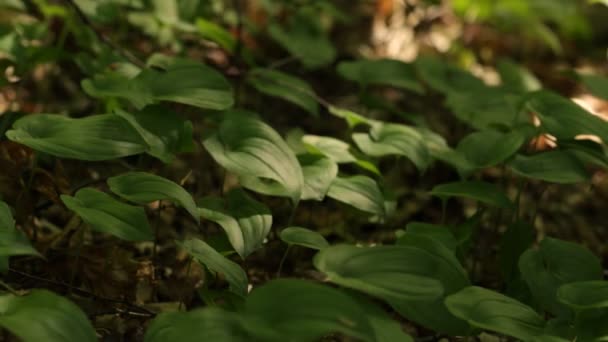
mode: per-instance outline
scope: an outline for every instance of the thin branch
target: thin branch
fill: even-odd
[[[77,4],[72,0],[65,0],[68,5],[73,8],[74,11],[81,21],[93,31],[100,41],[104,43],[121,55],[125,59],[135,65],[141,68],[145,68],[145,63],[143,62],[128,51],[124,49],[115,43],[101,32],[96,29],[93,24],[90,20]]]

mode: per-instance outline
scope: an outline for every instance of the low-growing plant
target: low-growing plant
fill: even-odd
[[[4,293],[0,298],[0,326],[24,341],[94,341],[104,335],[109,314],[139,320],[138,335],[145,341],[311,341],[327,338],[390,342],[478,336],[482,331],[524,341],[600,341],[608,339],[608,286],[600,258],[583,245],[536,231],[539,206],[522,203],[525,197],[543,202],[532,190],[591,183],[591,172],[607,168],[608,123],[545,85],[525,67],[504,59],[498,65],[501,83],[491,86],[456,64],[437,56],[423,55],[411,63],[389,58],[345,60],[330,38],[328,25],[348,21],[349,15],[330,1],[263,1],[270,16],[261,23],[244,16],[243,2],[155,1],[12,1],[0,6],[12,28],[0,31],[1,62],[19,77],[34,82],[37,68],[53,65],[80,84],[66,86],[71,94],[46,111],[9,110],[0,117],[2,163],[18,189],[15,193],[0,179],[0,228],[5,239],[0,242],[0,268]],[[310,75],[317,72],[355,94],[353,106],[325,94]],[[226,60],[215,64],[189,55],[190,44],[205,40]],[[423,106],[421,115],[405,114],[382,95],[387,89]],[[606,96],[608,80],[600,76],[573,75],[599,97]],[[406,201],[420,195],[433,215],[408,217]],[[120,38],[125,43],[150,40],[165,52],[144,54],[143,49],[119,47]],[[273,64],[254,40],[280,51],[285,59]],[[433,124],[436,114],[458,129],[442,132]],[[11,87],[32,87],[30,83],[15,81],[8,72],[2,82]],[[549,29],[529,12],[523,18],[539,30]],[[114,26],[121,32],[137,28],[141,31],[122,36],[99,28]],[[124,286],[137,289],[131,296],[111,282],[122,276]],[[389,237],[364,237],[369,226]],[[120,296],[108,297],[101,288],[114,288]],[[538,149],[540,139],[549,140],[553,148]],[[342,223],[317,221],[335,214]],[[559,49],[553,35],[546,37],[554,51]],[[233,21],[236,34],[221,24]],[[496,269],[491,280],[484,276],[487,269]],[[462,12],[466,2],[458,1],[456,10]],[[50,278],[35,275],[58,273]]]

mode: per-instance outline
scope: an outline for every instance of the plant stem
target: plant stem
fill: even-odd
[[[284,264],[286,260],[291,247],[291,245],[288,245],[280,261],[276,276],[278,278],[280,277]]]

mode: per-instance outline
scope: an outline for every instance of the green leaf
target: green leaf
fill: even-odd
[[[169,200],[174,203],[178,204],[188,211],[197,222],[199,221],[199,215],[197,207],[192,197],[183,187],[172,181],[156,175],[144,172],[130,172],[109,178],[107,182],[112,192],[130,201],[140,204],[145,204],[160,200]]]
[[[506,281],[509,282],[516,279],[519,274],[518,264],[520,257],[535,241],[535,230],[533,226],[523,221],[517,221],[511,224],[510,224],[500,240],[498,252],[498,257],[501,271]]]
[[[281,231],[280,236],[281,240],[290,245],[297,245],[305,247],[312,249],[321,250],[329,246],[329,244],[323,236],[319,233],[315,231],[306,228],[298,227],[287,227]]]
[[[173,159],[176,153],[190,151],[193,149],[193,139],[192,134],[193,128],[191,122],[178,117],[177,114],[161,106],[149,106],[144,109],[133,114],[117,109],[116,114],[130,123],[133,128],[137,131],[149,147],[148,153],[166,163],[170,163]]]
[[[203,145],[217,162],[229,171],[241,176],[241,180],[249,178],[260,178],[275,181],[283,190],[283,195],[291,198],[294,203],[299,201],[304,185],[302,170],[294,154],[278,133],[269,126],[260,120],[243,114],[227,113],[219,128],[210,136],[203,141]],[[243,185],[255,191],[260,191],[264,192],[264,188],[246,181]]]
[[[392,342],[396,341],[405,342],[414,342],[413,338],[404,332],[400,323],[394,319],[383,309],[370,300],[360,295],[353,297],[365,311],[370,324],[375,334],[372,341],[377,342]]]
[[[272,216],[270,210],[263,204],[250,197],[246,192],[241,189],[233,189],[223,198],[212,196],[204,198],[199,201],[199,212],[202,217],[218,224],[224,229],[232,246],[239,255],[244,258],[261,247],[264,240],[268,234],[272,225]]]
[[[569,312],[557,299],[557,290],[562,285],[574,282],[602,279],[603,274],[600,262],[595,255],[585,248],[575,243],[549,238],[544,238],[537,249],[529,249],[522,255],[519,261],[519,269],[532,294],[544,309],[556,315],[565,314]]]
[[[523,96],[516,94],[509,94],[502,89],[497,87],[484,86],[474,91],[469,90],[465,91],[462,90],[449,93],[447,99],[446,104],[454,113],[454,115],[462,121],[475,128],[480,130],[489,129],[498,125],[509,127],[513,127],[519,124],[526,123],[530,121],[528,113],[520,109]]]
[[[514,92],[524,93],[539,90],[543,87],[538,79],[528,70],[524,67],[508,59],[500,59],[497,65],[497,70],[501,79],[501,87]]]
[[[89,342],[97,341],[95,330],[81,309],[73,303],[63,297],[46,290],[33,290],[28,295],[22,296],[8,295],[0,296],[0,326],[8,330],[24,342],[37,342],[41,341],[56,342],[76,341]]]
[[[466,331],[466,326],[451,316],[443,306],[443,295],[455,292],[468,284],[466,274],[452,253],[442,245],[424,237],[410,236],[409,240],[404,241],[405,245],[393,246],[359,247],[345,245],[333,246],[321,250],[314,258],[314,266],[327,275],[328,280],[339,285],[358,290],[382,299],[407,318],[434,330],[457,334]]]
[[[591,140],[559,140],[559,146],[565,151],[572,154],[584,163],[594,164],[604,168],[608,168],[608,154],[607,154],[604,146]]]
[[[423,56],[416,59],[415,66],[422,80],[431,88],[445,94],[464,91],[473,92],[481,88],[485,88],[483,81],[477,78],[470,73],[444,61],[436,57]]]
[[[595,280],[593,281],[588,281],[576,282],[565,284],[559,287],[557,293],[557,297],[560,302],[565,304],[573,309],[578,311],[587,309],[608,308],[608,281],[600,280]]]
[[[580,79],[587,89],[594,95],[605,100],[608,100],[608,78],[598,75],[592,75],[580,75]]]
[[[605,324],[608,320],[608,309],[588,309],[590,310],[585,310],[579,313],[576,324],[576,337],[577,341],[606,341],[608,338],[608,325]]]
[[[232,53],[234,52],[237,44],[236,38],[228,31],[222,27],[214,23],[203,18],[197,18],[196,23],[197,28],[202,37],[210,40],[216,43],[225,50]]]
[[[542,317],[531,308],[516,300],[496,292],[483,288],[474,286],[470,286],[446,298],[446,305],[453,314],[465,320],[470,324],[476,327],[489,330],[517,338],[524,341],[531,340],[535,337],[543,334],[545,323]]]
[[[492,130],[485,130],[470,134],[461,140],[457,146],[456,150],[461,153],[473,164],[478,168],[482,168],[496,165],[511,157],[521,147],[525,140],[524,136],[519,131],[513,131],[509,133],[504,133]]]
[[[559,139],[573,139],[577,136],[583,134],[596,135],[604,141],[608,141],[608,122],[590,113],[572,101],[552,92],[543,90],[533,93],[526,104],[529,110],[537,114],[541,121],[541,126],[549,133]]]
[[[145,342],[164,342],[169,341],[192,342],[208,341],[221,342],[244,342],[251,341],[251,337],[246,331],[243,325],[241,317],[237,313],[231,312],[215,307],[207,307],[203,309],[197,309],[186,312],[178,312],[162,313],[155,318],[150,324],[146,331],[144,339]]]
[[[199,239],[189,239],[181,242],[177,241],[175,242],[197,261],[207,267],[210,271],[223,274],[226,280],[230,286],[230,290],[238,295],[243,296],[247,294],[248,279],[246,274],[242,268],[237,264],[225,257],[203,241]]]
[[[541,180],[554,183],[576,183],[588,181],[590,177],[582,163],[574,156],[566,152],[560,151],[550,151],[536,154],[530,156],[516,155],[514,159],[508,164],[512,171],[517,174],[524,177]]]
[[[327,196],[336,200],[352,206],[358,209],[378,216],[383,219],[387,213],[384,204],[384,196],[375,180],[366,176],[357,175],[355,176],[344,178],[339,177],[335,178],[330,187]]]
[[[372,340],[372,328],[362,307],[351,297],[334,288],[309,281],[290,279],[273,280],[258,288],[253,290],[247,299],[245,306],[245,314],[249,317],[255,317],[266,325],[272,327],[283,337],[295,341],[314,341],[332,332],[338,332],[367,342]]]
[[[75,196],[61,195],[61,199],[67,208],[75,212],[88,224],[95,230],[104,233],[108,233],[125,240],[132,241],[153,240],[153,235],[143,208],[129,205],[116,200],[108,194],[92,188],[83,188],[78,191]]]
[[[336,177],[338,172],[338,167],[336,163],[330,159],[323,156],[312,154],[304,154],[296,156],[301,166],[304,178],[304,184],[301,199],[322,201],[326,195],[332,183]]]
[[[370,126],[373,124],[379,123],[379,121],[374,120],[361,115],[347,109],[344,109],[332,106],[329,106],[328,109],[329,113],[337,117],[344,119],[347,123],[349,128],[351,129],[359,125],[366,125]]]
[[[356,162],[357,158],[349,151],[350,145],[344,141],[331,137],[312,135],[305,135],[302,137],[302,141],[308,148],[309,152],[323,154],[332,160],[337,163],[349,163]]]
[[[469,198],[493,206],[504,208],[509,208],[513,207],[513,204],[507,196],[496,185],[480,181],[463,181],[459,182],[456,182],[441,184],[434,187],[429,193],[440,198],[445,199],[452,197],[458,197]]]
[[[151,59],[151,64],[162,70],[144,69],[136,77],[128,78],[114,73],[97,75],[92,79],[86,79],[81,82],[82,88],[91,96],[101,98],[124,98],[129,100],[139,109],[151,104],[157,103],[161,101],[168,101],[180,103],[211,110],[224,110],[232,107],[234,101],[230,83],[218,72],[212,68],[200,63],[191,60],[154,55]]]
[[[124,119],[112,114],[98,115],[76,119],[50,114],[36,114],[24,117],[16,121],[11,130],[6,132],[6,136],[11,140],[29,147],[35,150],[50,154],[58,157],[91,161],[108,160],[138,154],[147,151],[149,147],[136,131]]]
[[[410,235],[414,234],[424,236],[436,241],[444,245],[448,249],[452,251],[456,250],[458,243],[453,233],[451,232],[449,227],[445,226],[426,223],[420,222],[409,222],[406,227],[406,234]],[[399,245],[401,238],[397,242]]]
[[[385,85],[408,90],[418,93],[422,93],[425,91],[416,78],[416,73],[413,65],[398,60],[390,59],[378,59],[376,60],[361,60],[350,62],[342,62],[338,64],[337,71],[341,76],[347,79],[358,83],[364,87],[371,85]]]
[[[306,13],[304,10],[291,17],[290,21],[285,28],[273,23],[268,26],[268,32],[271,38],[277,42],[291,54],[302,62],[306,68],[313,69],[321,67],[330,63],[335,59],[336,51],[331,42],[323,31],[317,15],[313,13]]]
[[[303,80],[282,72],[270,69],[255,68],[248,73],[247,81],[257,90],[264,94],[281,98],[298,106],[315,116],[318,116],[319,107],[315,96],[314,90]]]
[[[444,291],[442,296],[433,300],[426,300],[422,299],[409,302],[402,302],[391,304],[396,310],[405,317],[423,326],[436,331],[453,335],[461,335],[468,332],[470,327],[465,322],[451,314],[447,309],[444,302],[445,296],[456,292],[469,285],[469,281],[466,272],[456,257],[453,251],[449,250],[444,244],[429,237],[418,234],[406,234],[397,240],[398,246],[416,249],[421,254],[419,262],[431,268],[427,269],[427,275],[436,278],[441,281]]]
[[[370,156],[379,157],[389,155],[401,155],[406,157],[412,161],[420,171],[425,170],[430,162],[430,155],[425,142],[424,137],[417,129],[405,125],[395,124],[377,124],[372,126],[369,134],[363,133],[354,133],[352,136],[353,140],[362,152]]]
[[[33,255],[40,256],[39,252],[34,248],[31,245],[24,233],[16,229],[10,208],[5,202],[0,201],[0,271],[7,271],[7,269],[2,269],[2,265],[8,266],[9,257],[19,255]]]

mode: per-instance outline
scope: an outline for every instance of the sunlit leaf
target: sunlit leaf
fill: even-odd
[[[312,154],[303,154],[297,156],[303,172],[304,180],[304,185],[301,198],[305,200],[315,200],[319,201],[323,200],[336,176],[338,172],[338,167],[336,163],[330,159],[323,156]]]
[[[216,161],[229,171],[243,177],[249,177],[267,179],[275,182],[285,190],[283,195],[291,198],[293,202],[298,202],[302,194],[304,183],[302,171],[295,155],[277,132],[260,120],[245,114],[231,114],[227,113],[219,128],[202,143]],[[253,190],[264,190],[256,186]],[[251,185],[243,184],[247,187]]]
[[[349,163],[354,162],[358,159],[349,151],[350,145],[344,141],[331,137],[312,135],[304,135],[302,138],[302,142],[309,147],[310,152],[317,152],[326,156],[337,163]]]
[[[345,203],[363,211],[382,217],[386,215],[384,203],[384,196],[377,183],[371,178],[359,175],[345,178],[339,177],[335,178],[330,187],[327,196],[341,202]]]
[[[76,341],[89,342],[98,341],[95,331],[84,312],[76,305],[63,297],[46,290],[34,290],[27,295],[23,296],[8,295],[0,296],[0,326],[8,330],[24,342],[37,342],[41,341],[56,342]]]
[[[153,235],[143,208],[133,206],[120,202],[104,192],[90,188],[84,188],[76,192],[75,196],[61,195],[61,199],[68,208],[77,214],[92,228],[100,232],[111,234],[122,239],[131,241],[152,240]]]
[[[470,324],[476,327],[489,330],[510,336],[526,341],[543,334],[545,323],[544,319],[536,312],[531,308],[516,300],[496,292],[483,288],[475,286],[470,286],[453,295],[447,297],[446,304],[450,311],[455,315],[465,320]]]
[[[59,157],[65,158],[94,161],[113,159],[145,152],[150,148],[133,127],[124,119],[112,114],[98,115],[75,119],[59,115],[45,114],[37,114],[27,116],[15,122],[11,130],[6,132],[6,136],[10,139],[39,151]]]
[[[145,204],[160,200],[169,200],[185,208],[197,222],[199,219],[199,214],[195,203],[191,195],[182,187],[176,183],[163,177],[144,172],[130,172],[109,178],[107,182],[112,192],[130,201],[141,204]]]
[[[399,155],[404,156],[411,160],[419,170],[425,170],[430,162],[430,155],[425,143],[424,137],[417,129],[405,125],[395,124],[377,124],[372,126],[369,134],[363,133],[354,133],[352,136],[353,140],[364,153],[371,156],[378,157],[389,155]]]
[[[206,219],[217,223],[224,229],[232,246],[239,255],[244,258],[262,246],[264,240],[268,234],[272,225],[272,216],[270,210],[263,204],[255,200],[248,195],[241,189],[233,189],[224,198],[212,196],[204,198],[199,201],[199,212],[202,217]]]
[[[290,245],[297,245],[302,246],[313,249],[321,250],[329,246],[329,244],[323,236],[319,233],[315,231],[306,228],[298,227],[287,227],[281,231],[280,236],[281,240]]]
[[[368,85],[385,85],[410,90],[417,93],[423,93],[424,90],[416,78],[416,72],[413,65],[398,60],[390,59],[378,59],[376,60],[361,60],[350,62],[342,62],[338,64],[337,71],[341,76],[349,80],[357,82],[364,87]]]
[[[197,261],[207,267],[210,271],[223,274],[224,277],[230,286],[231,291],[241,296],[245,296],[247,293],[248,280],[245,272],[239,265],[228,259],[203,241],[198,239],[190,239],[176,243]]]
[[[557,291],[560,286],[569,283],[592,280],[602,280],[603,272],[599,259],[592,253],[582,246],[574,243],[551,238],[544,238],[538,249],[530,249],[523,253],[519,261],[519,269],[530,290],[538,302],[548,311],[556,315],[569,313],[566,309],[557,299]]]
[[[577,183],[587,181],[590,177],[582,163],[574,156],[566,152],[560,151],[551,151],[535,154],[530,156],[518,155],[508,164],[512,171],[517,174],[524,177],[541,180],[554,183]]]
[[[541,89],[542,85],[538,79],[528,70],[524,66],[516,64],[516,63],[508,59],[500,59],[497,65],[497,70],[501,79],[501,86],[510,91],[519,92],[524,93]]]
[[[314,96],[314,90],[305,81],[285,73],[276,70],[257,68],[249,71],[247,80],[254,88],[263,93],[272,96],[278,97],[290,102],[302,108],[313,115],[318,116],[318,103]]]
[[[332,106],[328,107],[329,113],[337,117],[339,117],[345,120],[351,129],[359,125],[371,125],[375,123],[380,123],[378,121],[371,119],[347,109],[340,108]]]
[[[430,194],[445,199],[452,197],[460,197],[473,199],[486,204],[503,208],[513,207],[513,203],[511,201],[498,186],[490,183],[479,181],[463,181],[459,182],[455,182],[442,184],[436,186],[431,190]]]

